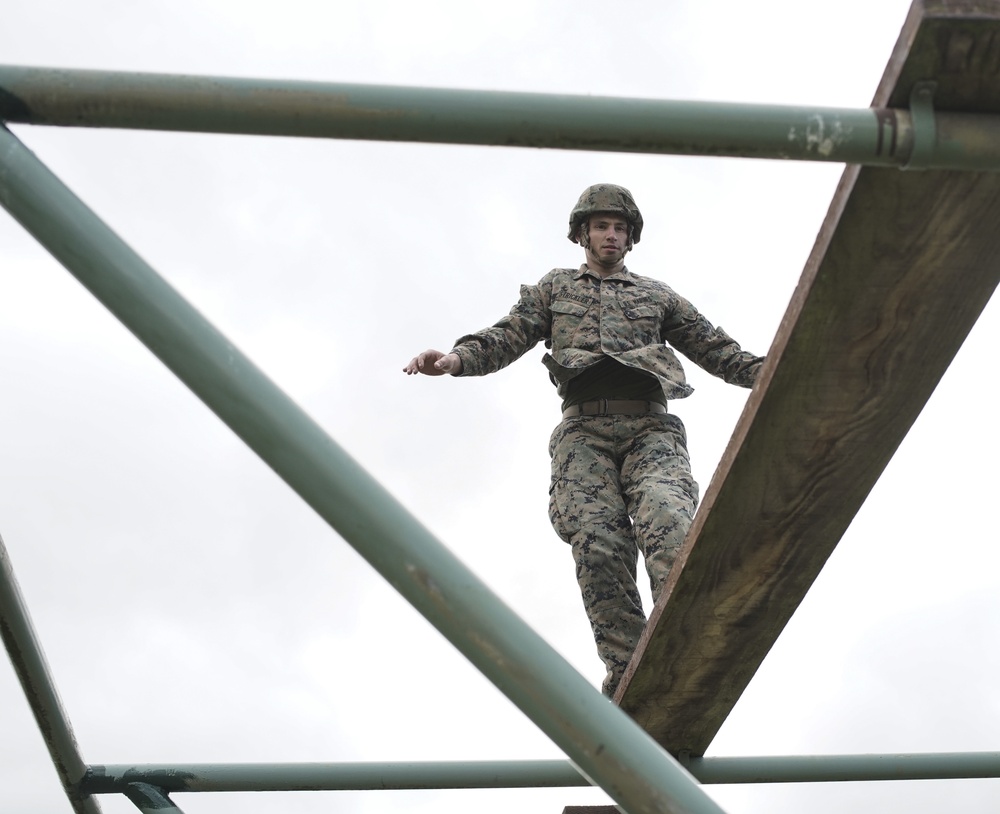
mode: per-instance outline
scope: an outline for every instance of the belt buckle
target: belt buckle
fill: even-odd
[[[609,415],[609,402],[607,398],[603,398],[599,400],[599,406],[600,404],[598,415],[604,416]]]

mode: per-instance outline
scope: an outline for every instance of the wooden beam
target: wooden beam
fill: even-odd
[[[618,701],[657,741],[673,753],[703,754],[840,539],[934,389],[996,287],[1000,269],[1000,174],[908,171],[847,167],[758,381],[700,509],[680,557],[619,690]],[[911,89],[918,81],[936,80],[935,110],[1000,113],[1000,1],[917,0],[911,9],[874,100],[875,107],[907,107]]]

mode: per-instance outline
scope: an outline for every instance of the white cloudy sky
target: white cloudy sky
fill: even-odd
[[[648,225],[629,267],[669,282],[751,350],[766,352],[842,171],[838,166],[482,148],[13,127],[14,132],[144,257],[253,359],[596,687],[602,679],[565,548],[547,525],[547,443],[559,406],[535,351],[506,372],[480,380],[408,379],[400,370],[412,354],[493,322],[512,305],[519,285],[582,258],[565,237],[565,218],[581,189],[608,180],[632,188]],[[293,761],[378,761],[559,758],[559,751],[283,484],[4,212],[0,223],[0,529],[86,761],[94,763]],[[789,1],[617,3],[511,0],[503,4],[192,0],[7,0],[0,29],[0,61],[8,64],[466,88],[867,107],[907,11],[907,0],[842,0],[834,6]],[[1000,630],[993,387],[987,381],[999,314],[993,303],[711,749],[714,755],[1000,750]],[[177,796],[185,812],[560,812],[563,805],[604,802],[599,789]],[[972,781],[709,788],[728,812],[994,811],[996,782]],[[0,659],[0,810],[33,814],[69,810],[12,670]],[[687,423],[697,478],[706,488],[747,396],[689,367],[697,394],[674,407]],[[137,810],[121,798],[102,798],[107,813]]]

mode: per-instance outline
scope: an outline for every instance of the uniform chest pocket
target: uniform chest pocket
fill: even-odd
[[[639,345],[659,344],[661,340],[660,333],[660,310],[656,305],[637,303],[635,304],[623,304],[622,312],[625,317],[634,342]]]
[[[573,341],[581,327],[584,318],[593,305],[570,300],[558,300],[551,303],[552,321],[552,346],[556,348],[563,348],[573,346]]]

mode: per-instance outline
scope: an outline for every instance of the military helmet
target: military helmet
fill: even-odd
[[[614,213],[622,216],[630,226],[629,245],[639,242],[643,224],[642,216],[630,192],[626,188],[612,184],[597,184],[589,187],[583,192],[570,215],[568,237],[572,242],[579,243],[579,228],[592,215],[599,213]]]

